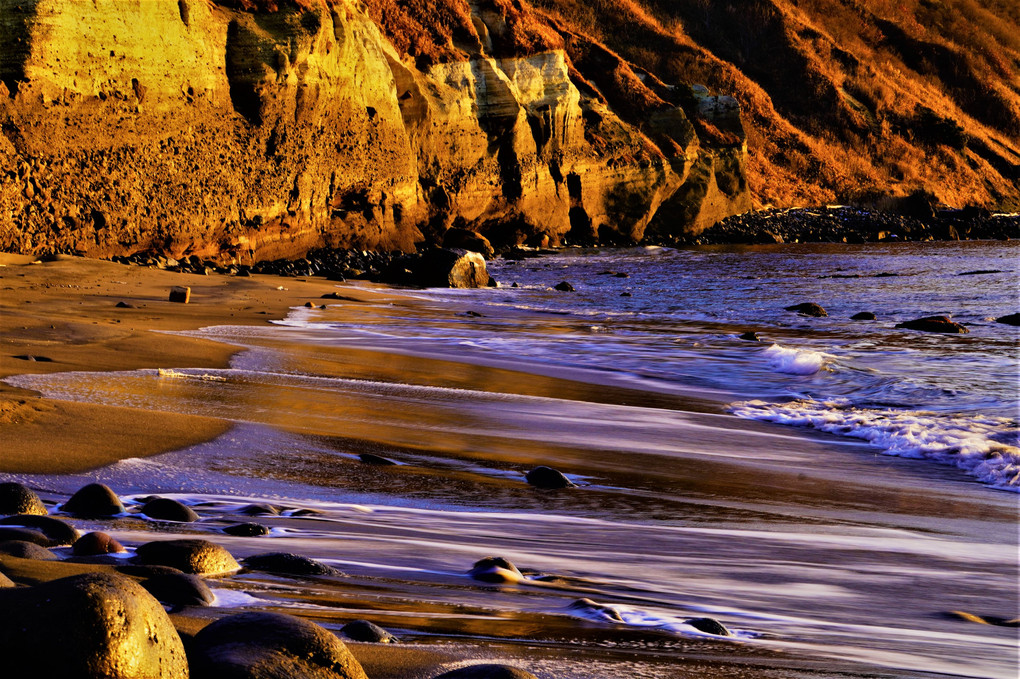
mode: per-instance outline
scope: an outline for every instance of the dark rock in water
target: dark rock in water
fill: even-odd
[[[700,631],[710,634],[722,636],[732,636],[728,629],[715,619],[709,618],[694,618],[683,621],[689,625]]]
[[[494,256],[495,251],[489,240],[480,234],[467,229],[458,228],[454,227],[447,230],[444,234],[442,243],[444,248],[457,249],[461,249],[481,254],[486,259],[490,259]]]
[[[61,507],[62,511],[84,518],[104,518],[124,513],[125,509],[119,498],[108,486],[98,483],[93,483],[85,486],[80,489],[65,503]]]
[[[229,526],[223,529],[224,533],[235,536],[246,537],[264,536],[269,534],[269,529],[261,524],[248,522]]]
[[[112,553],[122,553],[126,551],[124,547],[115,539],[106,533],[102,532],[91,532],[84,535],[74,542],[72,548],[72,553],[76,556],[90,556],[107,554]]]
[[[439,675],[433,679],[537,679],[533,674],[516,667],[500,664],[477,664],[464,667]]]
[[[877,316],[872,312],[860,312],[851,316],[851,320],[859,321],[872,320],[876,320]]]
[[[760,342],[760,338],[756,332],[749,331],[743,333],[738,336],[738,340],[739,339],[747,341]]]
[[[35,515],[17,515],[0,519],[0,525],[19,526],[42,532],[50,542],[49,546],[72,545],[79,537],[78,531],[71,525],[54,517]]]
[[[807,316],[818,317],[825,317],[828,315],[824,308],[815,303],[803,303],[786,307],[785,308],[786,311],[793,311]]]
[[[45,356],[35,355],[17,355],[12,357],[19,360],[23,360],[31,362],[53,362],[53,359]]]
[[[12,482],[0,483],[0,515],[11,515],[20,514],[43,515],[47,514],[46,508],[36,493],[23,484]]]
[[[470,577],[477,580],[490,583],[515,583],[525,579],[519,569],[511,562],[501,557],[486,557],[476,562],[468,573]]]
[[[311,302],[306,302],[304,306],[304,307],[309,308],[314,308],[317,306]]]
[[[480,313],[472,310],[468,310],[461,313],[457,314],[458,316],[476,318],[480,318],[485,317]]]
[[[571,603],[568,607],[569,609],[583,613],[590,618],[595,618],[610,622],[624,622],[619,610],[611,606],[599,604],[588,598],[582,598]]]
[[[208,575],[217,575],[231,573],[239,570],[240,566],[229,552],[222,547],[206,540],[196,539],[181,539],[175,540],[150,542],[139,546],[136,550],[135,562],[144,565],[161,565],[176,568],[186,573]]]
[[[1013,326],[1020,326],[1020,313],[1015,313],[1013,314],[1007,315],[996,318],[996,322]]]
[[[619,272],[614,275],[615,278],[628,278],[630,277],[628,273],[623,272]]]
[[[397,464],[396,462],[380,456],[369,453],[359,453],[359,459],[364,463],[373,465],[388,466],[392,466]]]
[[[140,584],[161,603],[173,606],[210,606],[215,600],[215,596],[203,579],[198,576],[181,573],[156,574]]]
[[[527,472],[526,477],[527,483],[538,488],[547,489],[558,489],[576,486],[567,477],[560,472],[547,466],[539,466]]]
[[[280,513],[279,509],[267,504],[250,504],[238,510],[238,513],[249,516],[272,515],[277,515]]]
[[[1002,270],[976,270],[972,271],[968,271],[959,273],[960,276],[979,275],[995,274],[1002,273]]]
[[[5,526],[0,528],[0,541],[21,541],[28,542],[42,546],[47,547],[52,544],[51,540],[40,531],[23,527]]]
[[[381,627],[369,621],[363,620],[356,620],[346,624],[341,628],[341,632],[346,636],[352,640],[361,642],[378,643],[390,643],[396,641],[395,637]]]
[[[163,607],[140,586],[128,578],[115,574],[91,573],[61,579],[27,588],[0,589],[0,610],[6,611],[0,618],[0,651],[5,677],[71,677],[85,679],[175,679],[188,676],[188,663],[181,640]]]
[[[198,520],[199,516],[189,507],[175,500],[168,498],[155,498],[146,502],[142,508],[141,513],[153,519],[165,520],[179,522],[193,522]]]
[[[953,333],[964,334],[970,332],[962,325],[954,322],[947,316],[931,316],[896,324],[895,328],[909,329],[927,332],[940,333]]]
[[[487,286],[490,278],[486,267],[485,260],[479,253],[461,249],[432,248],[417,255],[410,255],[393,261],[382,277],[382,282],[423,287],[464,288],[481,288]]]
[[[5,554],[11,556],[28,559],[43,560],[58,560],[58,557],[45,547],[34,542],[12,539],[0,540],[0,554]]]
[[[319,625],[290,615],[264,612],[250,612],[225,617],[207,626],[196,634],[188,652],[192,670],[191,679],[367,679],[363,669],[341,640]]]
[[[620,292],[620,297],[631,297],[632,295],[632,293],[628,292],[622,292],[621,294]]]
[[[554,286],[554,290],[565,292],[574,292],[575,288],[567,281],[562,281]]]
[[[252,570],[291,575],[339,576],[344,574],[337,569],[304,556],[282,552],[269,553],[254,555],[243,560],[245,567]]]

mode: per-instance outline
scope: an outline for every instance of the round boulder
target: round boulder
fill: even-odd
[[[47,514],[46,508],[36,493],[23,484],[12,482],[0,483],[0,515],[28,514],[33,515],[43,515]]]
[[[333,567],[303,556],[291,553],[281,552],[275,552],[253,555],[243,560],[245,567],[251,570],[262,571],[280,574],[293,575],[334,576],[343,575],[341,571]]]
[[[243,507],[238,510],[238,513],[248,516],[277,515],[280,513],[280,510],[274,506],[262,503],[250,504]]]
[[[516,667],[500,664],[477,664],[467,666],[439,675],[433,679],[537,679],[533,674]]]
[[[560,472],[552,468],[545,466],[539,466],[526,473],[526,480],[529,485],[544,489],[561,489],[575,486],[576,485]]]
[[[72,544],[72,555],[79,556],[88,556],[103,555],[113,553],[122,553],[126,551],[124,547],[115,539],[107,533],[95,531],[85,534]]]
[[[141,513],[148,517],[153,519],[188,523],[196,521],[200,518],[192,509],[176,500],[165,498],[154,498],[146,502],[141,509]]]
[[[825,309],[816,303],[802,303],[795,305],[785,307],[785,311],[791,311],[796,312],[802,315],[814,317],[825,317],[828,315]]]
[[[995,318],[995,322],[999,323],[1014,326],[1020,326],[1020,313],[1015,313]]]
[[[752,331],[748,331],[739,335],[738,339],[746,341],[761,342],[760,338],[757,332]]]
[[[85,486],[80,489],[65,503],[61,507],[62,511],[84,518],[104,518],[121,514],[125,512],[124,507],[119,498],[108,486],[98,483],[93,483]]]
[[[486,557],[476,562],[468,573],[471,578],[484,582],[500,584],[507,583],[517,583],[524,579],[523,575],[517,567],[507,559],[500,557]]]
[[[198,576],[181,573],[166,573],[152,576],[140,584],[161,603],[173,606],[209,606],[215,601],[215,596],[204,580]]]
[[[447,230],[443,235],[443,247],[446,248],[467,250],[481,254],[486,259],[490,259],[494,256],[495,252],[493,247],[487,238],[475,232],[468,229],[458,228],[454,227]]]
[[[19,541],[30,542],[45,547],[51,546],[52,542],[42,532],[32,529],[22,527],[8,526],[0,526],[0,541]]]
[[[90,573],[57,580],[32,587],[0,589],[0,609],[8,612],[0,618],[0,649],[5,675],[32,677],[73,677],[86,679],[176,679],[188,676],[188,663],[181,640],[163,607],[139,585],[122,575]]]
[[[206,540],[196,539],[179,539],[175,540],[150,542],[137,547],[135,560],[142,565],[161,565],[176,568],[186,573],[206,575],[219,575],[233,573],[240,569],[240,566],[230,553],[222,547]]]
[[[340,639],[319,625],[290,615],[264,612],[249,612],[223,618],[198,631],[191,646],[192,679],[229,679],[245,677],[273,679],[286,677],[292,679],[367,679],[364,670]]]
[[[574,292],[575,289],[573,285],[566,281],[562,281],[554,286],[555,290],[563,292]]]
[[[865,321],[876,320],[877,316],[872,312],[860,312],[851,316],[851,320],[858,321]]]
[[[684,621],[685,624],[689,625],[702,632],[720,636],[731,636],[730,632],[722,623],[712,618],[693,618]]]
[[[47,548],[33,542],[18,540],[5,540],[0,542],[0,554],[3,554],[20,558],[40,560],[58,560],[57,556]]]
[[[390,643],[396,641],[395,637],[381,627],[369,621],[363,620],[356,620],[346,624],[341,628],[341,632],[350,639],[354,641],[374,643]]]
[[[244,537],[251,537],[264,536],[269,534],[269,528],[258,523],[248,522],[225,527],[222,531],[229,535]]]
[[[969,332],[967,328],[960,324],[952,321],[948,316],[939,315],[925,317],[896,324],[894,328],[901,329],[908,329],[926,332],[954,334],[965,334]]]
[[[47,537],[51,545],[72,545],[79,537],[78,531],[71,525],[55,517],[27,514],[7,517],[0,520],[0,525],[20,526],[38,531]]]

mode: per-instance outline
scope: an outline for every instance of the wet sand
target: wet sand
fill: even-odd
[[[94,473],[125,496],[162,493],[193,503],[203,521],[188,526],[155,525],[135,515],[106,522],[75,522],[83,529],[105,529],[132,546],[166,533],[214,539],[240,558],[266,550],[293,551],[336,565],[349,577],[315,582],[249,573],[219,581],[218,588],[257,595],[263,607],[302,615],[327,625],[361,616],[403,631],[404,644],[391,648],[353,644],[371,677],[432,677],[458,659],[505,659],[545,677],[634,676],[667,677],[916,676],[969,675],[964,647],[1007,653],[1012,630],[944,619],[945,612],[959,608],[1011,618],[1015,609],[1015,497],[978,487],[955,471],[871,454],[865,446],[723,415],[722,401],[692,391],[656,393],[523,370],[524,366],[469,364],[411,344],[403,350],[289,342],[257,332],[258,326],[334,289],[332,283],[270,278],[210,279],[80,260],[3,267],[3,374],[182,367],[191,369],[167,380],[149,372],[69,377],[70,392],[88,393],[89,404],[50,400],[9,386],[0,391],[11,413],[0,434],[16,443],[0,471],[31,476],[50,504],[63,501],[86,476],[36,476],[91,469],[117,458],[126,461]],[[564,613],[579,595],[664,616],[708,612],[753,635],[735,642],[672,636],[657,629],[613,626]],[[227,538],[221,527],[245,519],[240,505],[267,497],[320,512],[316,517],[259,517],[276,532],[268,538]],[[555,580],[508,587],[483,586],[463,574],[475,559],[496,552]],[[540,493],[522,483],[522,472],[535,464],[554,464],[584,484],[575,493]],[[394,298],[397,305],[344,303],[325,312],[342,318],[394,313],[447,314]],[[184,330],[226,323],[252,327],[196,337],[151,336],[147,329]],[[191,284],[194,301],[186,307],[162,301],[169,285]],[[56,565],[16,564],[0,562],[27,578],[49,579]],[[193,630],[226,610],[190,611],[178,625]],[[376,467],[357,460],[364,451],[395,457],[397,467]],[[943,641],[930,659],[910,645],[924,634]],[[101,421],[86,428],[75,422],[82,412],[98,415]],[[351,288],[343,294],[373,302],[379,294]],[[50,356],[52,363],[14,359],[17,354]],[[222,371],[241,343],[250,349]],[[114,432],[125,432],[124,448],[110,442]],[[56,326],[77,344],[56,342]],[[133,459],[170,450],[179,451],[148,460]],[[59,415],[75,432],[61,431]],[[139,308],[115,308],[122,299]]]

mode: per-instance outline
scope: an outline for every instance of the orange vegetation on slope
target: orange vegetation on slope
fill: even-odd
[[[698,0],[533,0],[536,7],[566,27],[594,38],[667,83],[696,82],[740,99],[748,129],[752,189],[760,203],[788,204],[857,199],[876,193],[906,193],[923,187],[948,204],[976,203],[1014,209],[1020,206],[1020,6],[1011,0],[749,0],[738,2]]]

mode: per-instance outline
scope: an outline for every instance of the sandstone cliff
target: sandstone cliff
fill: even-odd
[[[298,255],[319,245],[405,251],[455,225],[481,231],[497,244],[524,241],[637,243],[647,234],[696,230],[751,206],[745,172],[746,142],[736,101],[681,82],[665,83],[584,35],[536,14],[516,0],[437,2],[450,18],[445,22],[421,15],[432,4],[312,0],[273,2],[189,0],[0,0],[0,249],[34,252],[57,250],[104,256],[150,250],[242,261]]]

